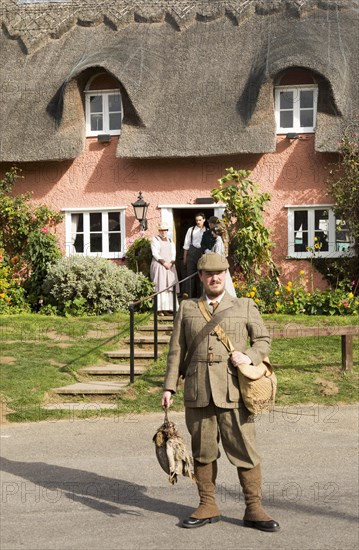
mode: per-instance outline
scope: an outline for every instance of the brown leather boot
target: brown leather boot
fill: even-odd
[[[217,475],[217,461],[207,464],[203,464],[195,460],[194,461],[194,472],[198,491],[200,498],[200,504],[193,514],[182,522],[182,526],[186,528],[191,528],[200,527],[208,523],[213,523],[220,520],[220,513],[215,500],[215,483]]]
[[[246,506],[245,512],[243,520],[246,527],[250,527],[265,531],[273,532],[279,530],[279,524],[268,515],[263,508],[261,503],[262,497],[261,487],[262,483],[261,474],[261,468],[259,464],[252,469],[237,468],[239,480],[242,487]]]

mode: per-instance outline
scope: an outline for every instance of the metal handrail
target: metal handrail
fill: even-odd
[[[154,328],[154,360],[157,361],[158,357],[158,312],[157,308],[158,300],[158,295],[163,292],[168,291],[172,288],[173,290],[173,319],[175,316],[177,311],[176,290],[176,286],[195,277],[198,273],[194,273],[179,281],[176,281],[165,289],[143,298],[135,302],[130,303],[128,307],[130,314],[130,384],[134,383],[134,373],[135,369],[134,362],[134,310],[136,306],[151,299],[153,300]]]

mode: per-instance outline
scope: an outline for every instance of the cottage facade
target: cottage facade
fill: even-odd
[[[309,247],[319,238],[323,257],[344,257],[351,249],[351,240],[344,221],[334,219],[333,201],[326,191],[330,163],[337,159],[338,141],[358,114],[358,2],[346,0],[236,0],[185,2],[178,0],[129,2],[125,0],[75,0],[46,2],[30,0],[2,0],[0,12],[2,22],[0,72],[0,157],[3,171],[15,164],[23,170],[24,179],[17,183],[16,192],[33,191],[33,200],[64,212],[64,221],[56,231],[65,254],[92,254],[114,259],[124,257],[129,243],[141,233],[131,205],[141,191],[149,204],[147,237],[155,234],[159,220],[167,221],[176,244],[180,262],[184,233],[198,211],[221,216],[224,206],[210,203],[210,192],[229,165],[252,171],[252,179],[273,196],[265,215],[275,243],[274,258],[284,277],[294,278],[300,269],[308,270]],[[317,274],[316,286],[324,284]]]

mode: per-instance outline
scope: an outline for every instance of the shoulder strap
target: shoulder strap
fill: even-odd
[[[190,243],[192,246],[193,242],[193,234],[195,227],[195,226],[192,227],[191,236],[191,241]]]
[[[222,320],[230,315],[233,306],[231,305],[217,314],[216,314],[215,318],[211,317],[209,322],[201,329],[192,342],[188,350],[184,361],[180,368],[180,376],[185,377],[186,371],[192,357],[194,351],[198,345],[216,326]],[[197,303],[199,304],[203,303],[201,300]]]
[[[213,330],[217,335],[220,340],[226,348],[230,354],[231,353],[232,353],[235,349],[231,341],[225,332],[219,324],[217,324],[213,329]],[[208,321],[212,318],[205,305],[204,301],[199,301],[198,305],[201,312],[205,319]],[[218,323],[219,320],[217,315],[215,319]]]
[[[207,322],[211,320],[212,317],[206,307],[204,300],[200,300],[198,303],[198,306],[203,316],[207,321]]]

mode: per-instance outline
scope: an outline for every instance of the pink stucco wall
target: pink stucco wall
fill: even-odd
[[[157,204],[193,204],[196,197],[209,197],[211,189],[217,185],[217,181],[229,166],[252,170],[252,179],[260,184],[262,190],[270,193],[273,197],[266,210],[266,223],[272,230],[273,241],[277,243],[273,256],[282,271],[284,280],[293,279],[303,268],[309,276],[310,262],[303,260],[286,260],[287,248],[287,210],[283,205],[327,204],[331,202],[326,186],[330,156],[314,152],[314,134],[305,134],[302,139],[290,141],[283,136],[278,136],[276,153],[261,155],[242,155],[219,158],[197,159],[135,160],[116,159],[115,154],[118,138],[113,138],[109,144],[99,144],[96,139],[87,138],[86,149],[82,155],[73,161],[51,162],[35,164],[29,163],[21,165],[23,178],[16,184],[16,192],[32,191],[34,200],[60,210],[64,208],[127,206],[126,217],[126,237],[131,240],[139,235],[139,227],[130,204],[136,200],[140,189],[150,205],[148,213],[149,226],[146,236],[154,235],[161,213]],[[56,229],[61,247],[65,245],[65,229],[63,224]],[[319,287],[326,286],[320,274],[315,275],[315,285]]]

